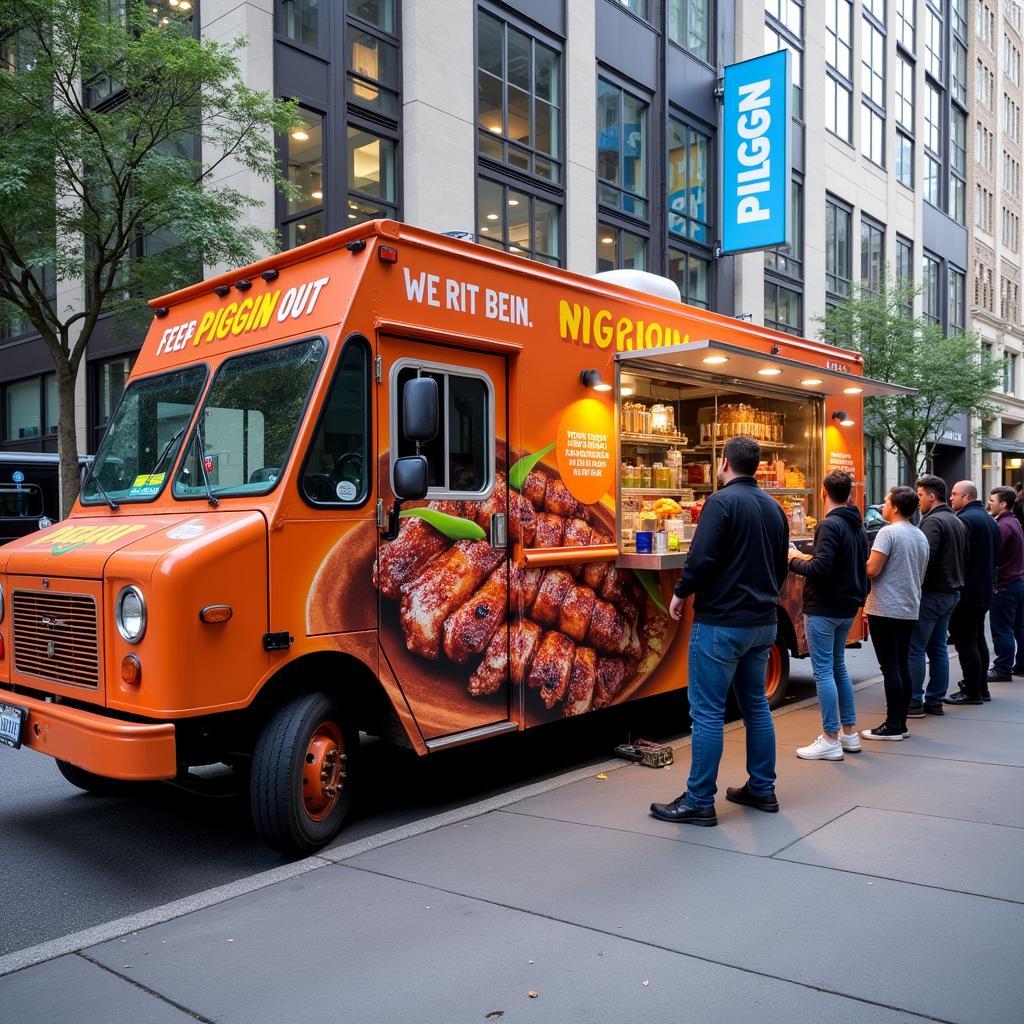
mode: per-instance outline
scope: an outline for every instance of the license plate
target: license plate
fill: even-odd
[[[0,743],[18,749],[21,745],[20,737],[23,724],[27,716],[27,710],[5,704],[0,704]]]

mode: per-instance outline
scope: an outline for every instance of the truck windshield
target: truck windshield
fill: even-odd
[[[326,346],[319,338],[262,350],[227,360],[216,373],[197,421],[201,444],[194,432],[173,486],[174,497],[183,499],[264,494],[272,490],[284,469]]]
[[[86,505],[106,503],[103,491],[118,502],[145,502],[154,500],[162,490],[170,469],[174,464],[182,439],[206,380],[208,368],[204,365],[198,365],[131,382],[124,392],[101,443],[93,468],[81,492],[81,502]]]

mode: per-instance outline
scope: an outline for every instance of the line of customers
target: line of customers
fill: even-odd
[[[673,618],[681,618],[685,599],[694,596],[689,655],[689,695],[692,724],[691,767],[686,791],[671,802],[651,804],[651,815],[668,821],[706,826],[718,824],[714,804],[722,749],[725,706],[730,687],[736,694],[746,729],[747,783],[727,789],[727,800],[767,812],[777,812],[774,725],[764,693],[769,651],[776,638],[778,596],[789,570],[804,577],[803,620],[822,716],[822,734],[796,754],[807,760],[842,760],[846,753],[861,751],[861,740],[902,741],[910,735],[906,720],[944,714],[943,706],[977,706],[990,699],[988,684],[1024,674],[1024,510],[1011,488],[995,488],[990,495],[987,515],[972,481],[957,482],[947,503],[946,482],[934,475],[921,476],[915,487],[892,487],[882,508],[886,523],[870,548],[859,510],[849,504],[853,482],[847,472],[830,472],[823,482],[824,515],[817,526],[810,554],[789,546],[788,523],[779,505],[758,487],[754,475],[762,454],[756,441],[741,436],[727,441],[717,475],[723,487],[708,497],[669,610]],[[884,723],[858,733],[853,685],[845,664],[845,648],[858,609],[863,605],[883,677],[887,709]],[[947,638],[951,631],[965,676],[950,696]],[[990,609],[995,658],[991,668],[983,621]]]

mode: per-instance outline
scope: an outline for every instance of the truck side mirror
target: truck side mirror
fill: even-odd
[[[408,380],[403,389],[403,431],[407,439],[417,443],[430,441],[437,435],[439,423],[439,402],[437,380],[424,376]]]
[[[421,455],[399,457],[393,464],[393,488],[395,500],[389,513],[387,528],[383,535],[384,540],[393,540],[398,537],[399,523],[399,515],[403,501],[421,500],[427,496],[429,482],[427,458]]]

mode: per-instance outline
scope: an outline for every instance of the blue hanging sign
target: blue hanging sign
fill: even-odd
[[[722,253],[726,254],[788,245],[790,224],[791,134],[791,55],[785,49],[724,67],[724,105],[721,131],[722,147]]]

